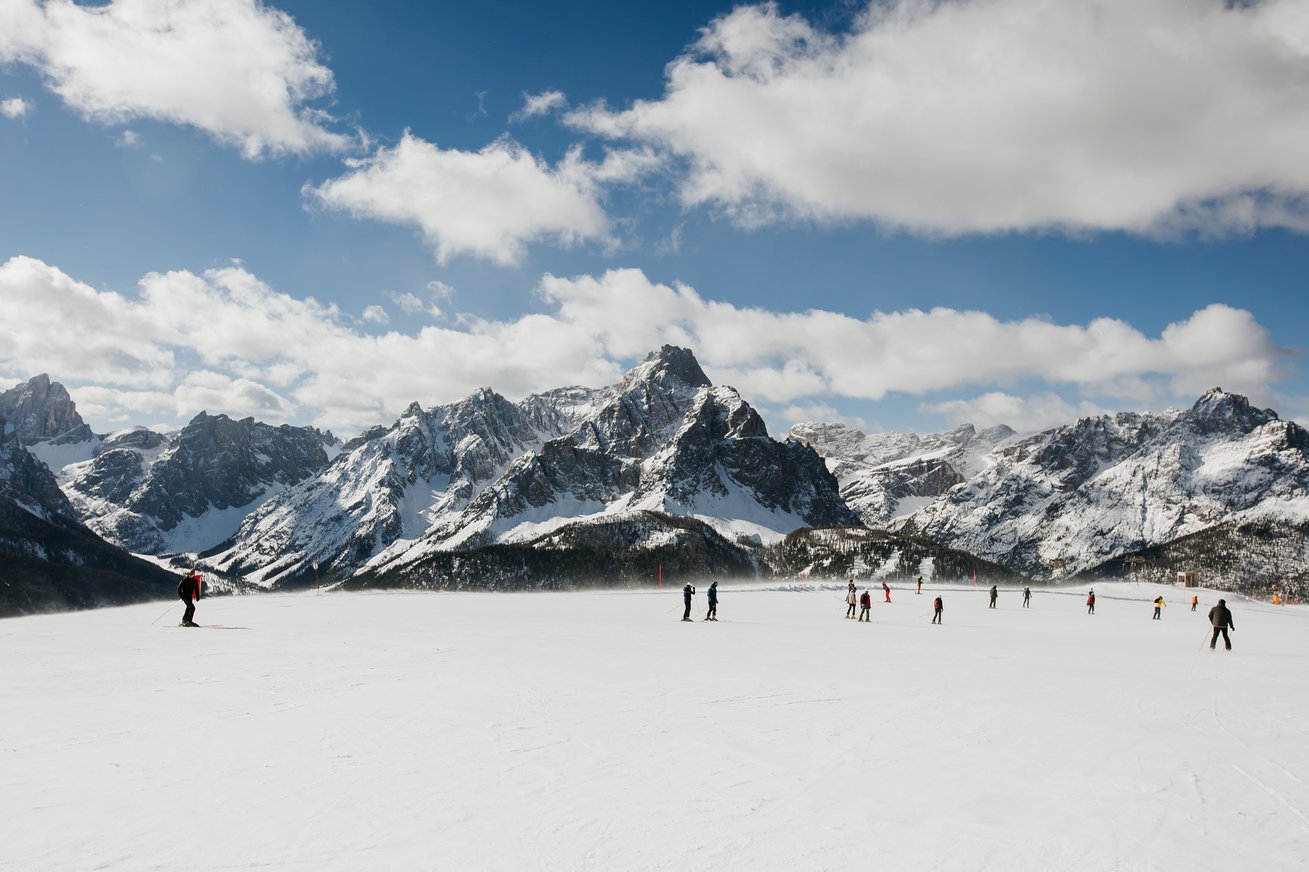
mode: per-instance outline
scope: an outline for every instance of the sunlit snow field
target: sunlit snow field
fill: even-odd
[[[548,594],[313,593],[204,600],[197,609],[201,630],[176,628],[182,604],[164,604],[0,621],[0,870],[1064,870],[1302,869],[1309,861],[1309,611],[1228,599],[1235,616],[1234,652],[1209,651],[1206,613],[1218,595],[1205,591],[1194,615],[1178,588],[1100,586],[1096,616],[1085,614],[1085,588],[1035,592],[1031,610],[1010,590],[988,611],[983,589],[930,587],[921,595],[897,589],[889,606],[876,595],[871,626],[844,619],[843,590],[722,590],[719,623],[681,623],[680,591]],[[929,625],[931,594],[945,595],[945,625]],[[1149,600],[1161,590],[1169,602],[1161,621],[1152,621]]]

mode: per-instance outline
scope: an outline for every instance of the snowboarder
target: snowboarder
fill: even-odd
[[[871,593],[866,589],[859,598],[860,610],[858,621],[864,621],[871,622],[870,614],[871,604]]]
[[[998,597],[998,587],[994,584],[990,589],[989,593],[990,597],[988,608],[995,609]]]
[[[1157,620],[1161,619],[1161,610],[1165,605],[1164,598],[1160,594],[1154,601],[1154,612],[1152,620]]]
[[[890,593],[890,589],[887,583],[883,580],[882,586],[884,593],[886,603],[891,603]]]
[[[1022,608],[1029,608],[1030,606],[1031,594],[1030,587],[1025,587],[1023,593]]]
[[[1087,602],[1087,613],[1093,615],[1095,607],[1095,595],[1093,590],[1088,592]]]
[[[717,621],[716,615],[717,601],[717,586],[718,582],[715,579],[711,584],[707,592],[708,611],[704,620],[709,621]]]
[[[845,615],[846,619],[855,617],[855,611],[857,602],[856,587],[853,579],[849,579],[846,600],[848,607]]]
[[[201,594],[201,575],[193,568],[190,573],[184,576],[177,589],[178,596],[184,602],[186,607],[182,619],[181,626],[192,627],[200,626],[193,621],[195,610],[195,601],[199,599]]]
[[[1198,595],[1193,595],[1191,602],[1191,611],[1194,612],[1197,610],[1198,602]]]
[[[1235,627],[1230,610],[1226,606],[1224,599],[1219,599],[1217,605],[1210,610],[1208,617],[1213,628],[1213,632],[1210,646],[1214,650],[1218,639],[1221,632],[1227,651],[1232,649],[1228,630],[1234,631]]]
[[[683,589],[684,607],[685,605],[684,613],[682,621],[691,621],[690,615],[692,599],[695,592],[694,586],[688,582]]]
[[[934,600],[933,606],[934,610],[933,618],[931,623],[936,624],[942,623],[943,602],[941,597],[937,596]]]
[[[917,594],[921,595],[922,591],[923,579],[920,575],[917,579]]]

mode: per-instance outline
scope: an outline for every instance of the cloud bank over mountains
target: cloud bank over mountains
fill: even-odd
[[[650,350],[667,343],[692,347],[714,381],[733,385],[753,400],[803,410],[831,398],[880,399],[892,394],[929,397],[935,392],[994,388],[1030,382],[1133,403],[1186,400],[1213,384],[1268,399],[1285,354],[1247,310],[1209,305],[1151,337],[1114,318],[1066,325],[1035,318],[1005,321],[983,312],[946,309],[873,312],[862,319],[828,311],[778,312],[707,299],[690,286],[655,284],[640,269],[614,270],[597,276],[545,277],[538,288],[542,309],[511,320],[440,319],[411,333],[369,329],[388,320],[381,305],[355,319],[333,306],[276,291],[239,265],[194,274],[186,270],[146,275],[134,295],[98,290],[34,258],[16,257],[0,266],[0,293],[8,316],[0,322],[0,376],[12,383],[44,371],[73,388],[83,414],[98,427],[180,421],[202,409],[276,422],[313,423],[347,434],[393,417],[411,402],[450,402],[486,385],[514,397],[567,384],[608,385]],[[968,404],[939,403],[928,412],[1032,426],[1051,418],[1052,400],[1022,401],[994,391]],[[1059,416],[1072,407],[1053,405]]]

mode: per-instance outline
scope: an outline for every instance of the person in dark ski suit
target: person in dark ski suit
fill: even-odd
[[[922,576],[917,577],[917,594],[921,595],[922,590],[923,580]]]
[[[1095,595],[1092,589],[1088,594],[1087,603],[1087,614],[1094,614],[1095,606]]]
[[[995,609],[998,597],[998,587],[994,584],[990,589],[989,593],[990,595],[989,608]]]
[[[1226,606],[1224,599],[1219,599],[1217,605],[1210,610],[1208,617],[1213,628],[1210,649],[1215,649],[1220,632],[1224,641],[1226,650],[1231,650],[1231,644],[1228,630],[1234,631],[1235,627],[1230,610]]]
[[[855,611],[857,602],[856,587],[853,579],[850,579],[848,584],[846,601],[848,606],[845,617],[850,618],[855,617]]]
[[[1154,608],[1154,612],[1152,620],[1161,620],[1161,609],[1165,606],[1164,598],[1160,595],[1153,601]]]
[[[684,607],[685,605],[684,613],[682,621],[691,621],[690,615],[692,599],[695,592],[695,587],[688,582],[683,589]]]
[[[178,596],[184,602],[186,606],[181,625],[188,627],[195,627],[200,626],[193,621],[195,610],[195,602],[201,596],[201,577],[197,571],[193,570],[190,574],[184,576],[177,589]]]
[[[716,621],[717,593],[717,580],[711,583],[707,593],[708,610],[704,620],[709,621]]]
[[[936,624],[942,623],[943,601],[941,597],[937,596],[934,600],[933,606],[934,608],[934,615],[931,623]]]
[[[1025,608],[1029,608],[1030,606],[1031,594],[1030,587],[1024,587],[1022,607]]]
[[[862,621],[871,622],[870,614],[871,602],[871,595],[867,589],[859,597],[860,612],[859,613],[858,621]]]

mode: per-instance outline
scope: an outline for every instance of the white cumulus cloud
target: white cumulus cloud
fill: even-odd
[[[19,61],[40,70],[51,90],[88,119],[109,123],[144,117],[196,127],[221,142],[238,146],[245,156],[343,149],[350,140],[327,129],[324,114],[309,103],[334,91],[333,73],[318,60],[318,47],[287,14],[255,0],[118,0],[102,5],[81,5],[65,0],[3,0],[4,26],[0,26],[0,61]]]
[[[524,106],[511,117],[515,119],[523,119],[545,115],[567,104],[567,99],[563,92],[555,90],[549,90],[536,94],[524,94]]]
[[[1227,233],[1274,226],[1309,232],[1309,90],[1309,3],[1299,0],[1236,3],[1219,0],[956,0],[871,2],[850,33],[829,34],[771,4],[742,6],[709,24],[696,44],[668,65],[665,94],[616,110],[597,104],[568,113],[569,123],[604,136],[652,145],[682,158],[688,170],[680,194],[687,205],[713,204],[747,225],[788,217],[822,221],[869,220],[890,228],[945,235],[1032,230]]]
[[[353,169],[344,176],[305,189],[305,194],[323,206],[389,222],[417,227],[435,250],[438,261],[444,263],[454,256],[467,255],[507,266],[519,261],[529,243],[549,239],[566,245],[588,240],[608,240],[610,222],[600,203],[601,185],[628,181],[651,166],[654,158],[623,152],[610,153],[602,163],[587,162],[576,148],[553,167],[512,141],[499,140],[476,152],[442,148],[407,132],[394,148],[379,148],[371,158],[349,162]]]

